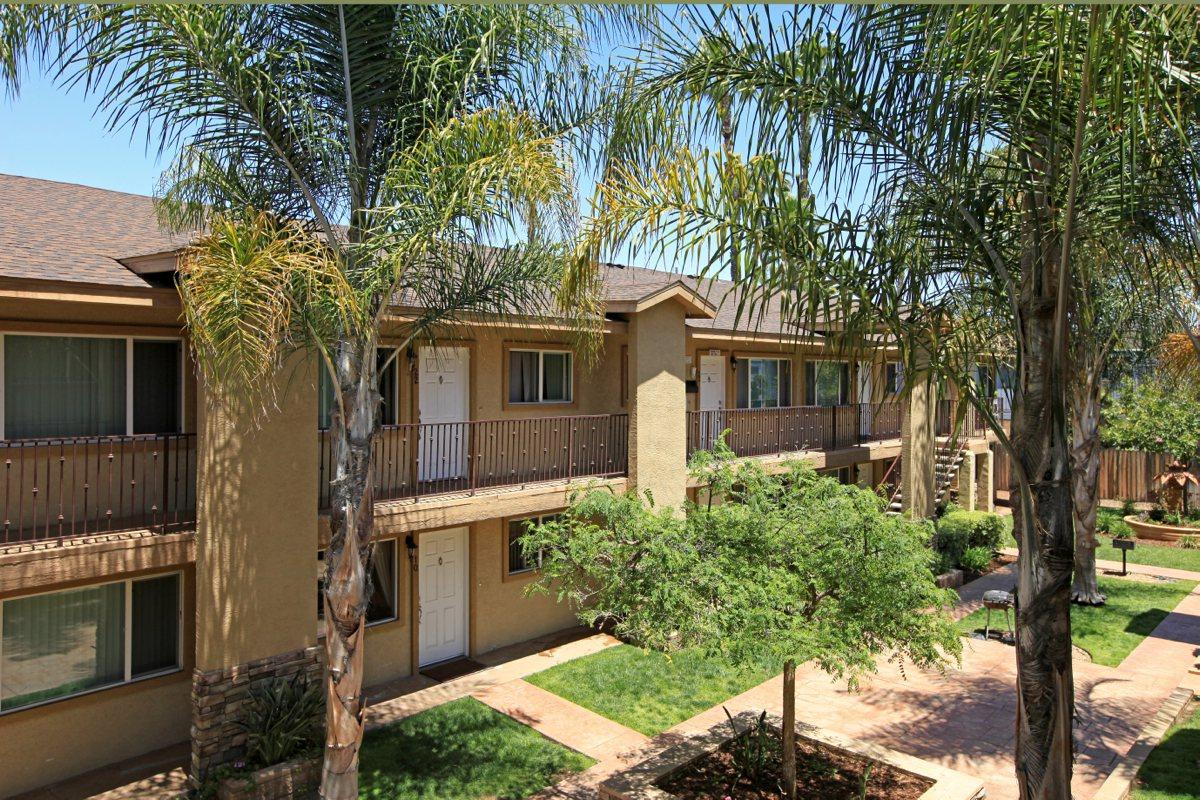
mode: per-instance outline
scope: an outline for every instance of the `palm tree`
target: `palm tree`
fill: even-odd
[[[738,123],[755,155],[744,163],[693,150],[618,166],[600,188],[591,234],[593,248],[628,242],[674,254],[705,272],[719,269],[727,256],[721,243],[736,239],[741,250],[743,306],[747,313],[781,294],[785,313],[805,328],[841,332],[845,338],[885,328],[897,336],[909,377],[951,383],[978,411],[1013,457],[1015,531],[1020,545],[1017,625],[1018,703],[1016,767],[1022,798],[1069,798],[1072,763],[1073,692],[1069,616],[1073,544],[1068,386],[1071,292],[1077,273],[1075,234],[1118,237],[1143,215],[1171,218],[1179,213],[1174,188],[1146,197],[1139,147],[1185,134],[1198,11],[1167,7],[898,6],[833,9],[802,8],[768,23],[755,11],[720,18],[699,12],[696,29],[733,24],[746,45],[707,62],[701,75],[689,64],[689,37],[663,36],[644,58],[646,100],[674,96],[702,82],[755,98]],[[962,297],[991,297],[1011,341],[1016,370],[1011,437],[1000,424],[973,376],[987,325],[961,324]],[[789,203],[802,174],[797,145],[808,114],[817,120],[819,206]],[[822,69],[812,70],[790,54],[827,32],[839,44]],[[740,192],[731,193],[718,178],[737,170]]]
[[[326,742],[321,795],[342,800],[356,797],[359,749],[363,733],[363,638],[373,544],[372,447],[381,422],[376,351],[381,321],[398,302],[417,309],[404,331],[407,342],[430,337],[473,315],[548,306],[562,271],[575,210],[569,149],[594,110],[595,68],[588,73],[588,35],[603,30],[607,17],[585,9],[532,6],[147,5],[5,9],[0,70],[15,83],[24,54],[44,62],[64,84],[80,82],[96,97],[111,126],[142,127],[180,155],[162,179],[159,195],[162,220],[171,227],[207,231],[184,259],[178,280],[196,354],[209,383],[229,394],[254,397],[267,414],[274,377],[291,351],[315,353],[334,390],[331,537],[325,558]],[[620,10],[610,15],[622,24],[634,16]],[[486,248],[488,241],[516,242],[503,249]]]

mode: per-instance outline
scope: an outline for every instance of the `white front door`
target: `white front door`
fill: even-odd
[[[859,362],[858,371],[857,401],[860,405],[861,412],[860,425],[860,435],[864,437],[871,437],[873,427],[873,376],[872,365],[868,362]]]
[[[713,412],[701,415],[700,445],[702,449],[709,449],[725,427],[724,414],[717,413],[725,409],[726,399],[725,382],[726,364],[724,355],[701,355],[699,373],[699,407],[702,412]]]
[[[468,408],[468,382],[469,350],[459,347],[421,347],[419,353],[420,364],[418,409],[421,426],[418,459],[420,481],[456,479],[466,477],[466,456]]]
[[[419,665],[422,666],[466,655],[467,650],[467,527],[422,533],[419,538]]]

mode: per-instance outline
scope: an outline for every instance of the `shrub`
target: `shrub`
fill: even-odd
[[[963,553],[960,562],[963,569],[973,572],[978,573],[984,572],[990,566],[993,554],[993,551],[984,547],[969,547]]]
[[[320,744],[322,736],[323,697],[319,683],[309,684],[296,676],[291,679],[275,679],[253,686],[247,693],[247,706],[244,718],[238,725],[246,734],[247,761],[257,767],[267,767],[287,761]]]
[[[938,551],[947,555],[957,564],[965,566],[963,559],[965,551],[972,548],[986,549],[990,563],[991,554],[999,548],[1004,532],[1003,522],[998,515],[985,512],[974,512],[955,510],[942,516],[937,523],[935,546]]]
[[[1200,537],[1193,535],[1183,535],[1179,541],[1179,547],[1183,549],[1200,549]]]
[[[1134,533],[1128,524],[1121,518],[1111,522],[1108,531],[1113,538],[1125,540],[1134,538]]]
[[[1125,499],[1122,503],[1121,510],[1120,512],[1122,517],[1132,515],[1136,513],[1135,502],[1131,499]]]

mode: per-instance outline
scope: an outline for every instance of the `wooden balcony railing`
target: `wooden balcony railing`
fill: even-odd
[[[3,468],[3,486],[0,492],[0,545],[40,542],[145,528],[158,531],[187,528],[195,525],[196,491],[195,434],[156,434],[131,436],[80,437],[0,441],[0,464]]]
[[[855,446],[866,442],[900,437],[901,406],[898,402],[890,401],[879,404],[863,404],[832,406],[797,406],[762,409],[732,409],[709,411],[692,411],[687,413],[688,454],[711,447],[723,431],[729,430],[726,442],[737,456],[755,456],[807,450],[836,450]]]
[[[458,492],[472,494],[480,489],[522,485],[545,481],[615,477],[627,474],[628,415],[609,414],[384,426],[376,439],[374,449],[375,499],[388,500]],[[319,507],[326,510],[330,505],[330,485],[334,464],[328,431],[319,431]]]

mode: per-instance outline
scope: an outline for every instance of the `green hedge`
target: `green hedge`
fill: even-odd
[[[944,554],[957,565],[963,565],[964,553],[970,549],[983,549],[990,553],[999,550],[1004,530],[1004,525],[999,515],[980,511],[950,510],[939,519],[936,526],[935,547],[939,552]]]

